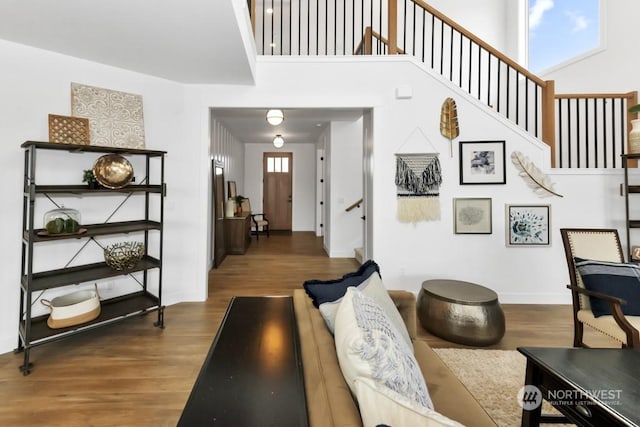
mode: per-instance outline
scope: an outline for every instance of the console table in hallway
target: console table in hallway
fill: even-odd
[[[245,254],[251,243],[251,215],[247,213],[240,214],[242,215],[231,217],[227,217],[224,219],[225,241],[226,250],[228,254]]]
[[[302,363],[292,297],[233,297],[195,383],[178,424],[184,426],[214,425],[219,426],[253,426],[304,427],[308,425]]]

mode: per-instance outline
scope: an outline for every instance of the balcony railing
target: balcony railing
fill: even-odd
[[[623,166],[620,155],[626,152],[628,133],[631,128],[630,120],[637,114],[627,114],[628,107],[637,104],[637,91],[623,94],[559,94],[555,96],[556,102],[557,137],[558,145],[555,153],[557,165],[562,168],[619,168]]]
[[[619,154],[626,151],[629,127],[626,108],[633,104],[629,94],[599,96],[555,95],[555,82],[543,80],[422,0],[249,0],[258,54],[267,55],[384,55],[407,54],[412,55],[465,91],[551,147],[551,167],[620,167]],[[580,97],[594,101],[576,101]]]

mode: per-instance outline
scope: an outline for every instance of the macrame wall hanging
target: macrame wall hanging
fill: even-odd
[[[437,151],[420,127],[416,127],[406,140],[398,149],[396,155],[396,166],[395,183],[397,187],[397,217],[400,222],[414,222],[440,220],[440,210],[439,191],[442,180],[441,169]],[[428,145],[432,151],[425,150]]]
[[[438,156],[435,152],[426,154],[396,154],[396,170],[395,181],[397,188],[397,219],[402,222],[413,222],[439,220],[440,216],[439,188],[442,182],[442,176]]]

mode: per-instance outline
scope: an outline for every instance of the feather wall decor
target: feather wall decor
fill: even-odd
[[[441,108],[440,127],[441,134],[450,140],[450,147],[451,157],[453,157],[453,139],[459,136],[459,126],[457,114],[457,107],[454,99],[449,97],[444,100]]]
[[[519,172],[519,175],[527,182],[528,186],[534,190],[534,192],[542,196],[547,196],[554,195],[562,198],[563,196],[554,191],[554,184],[548,176],[544,173],[525,155],[518,151],[514,151],[511,155],[512,161]]]

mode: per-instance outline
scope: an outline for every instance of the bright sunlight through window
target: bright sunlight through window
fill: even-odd
[[[596,48],[600,45],[599,0],[529,0],[529,69],[536,73],[561,63]]]

